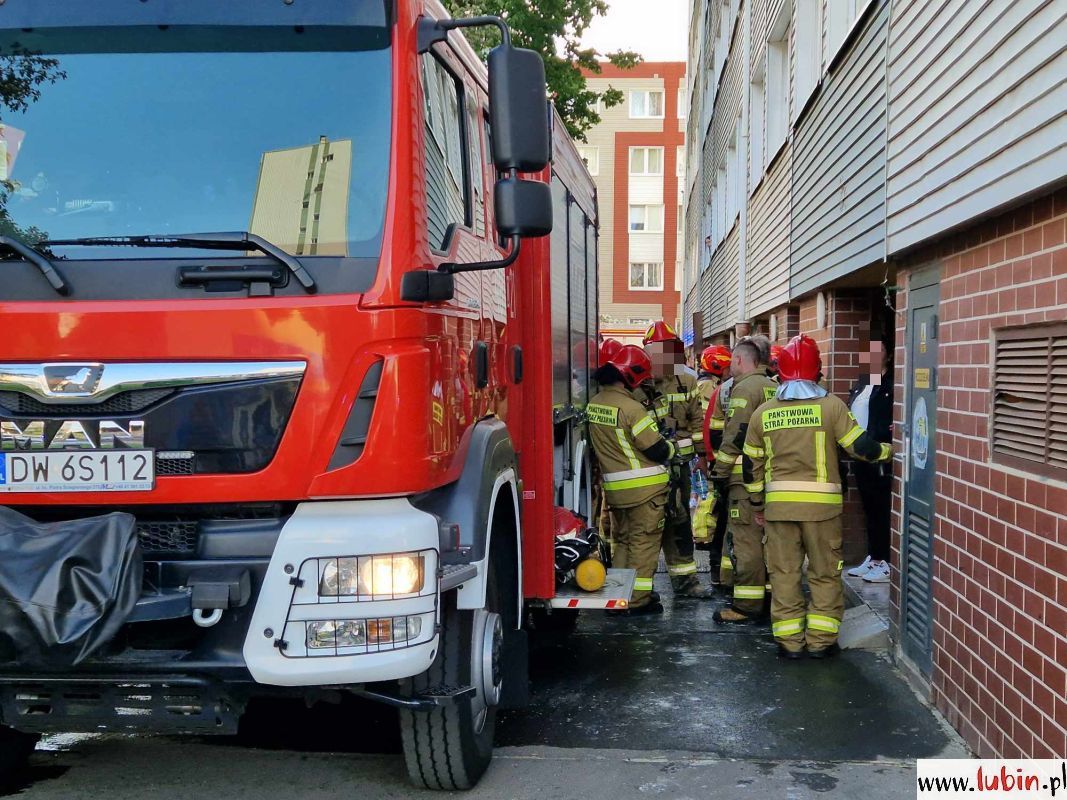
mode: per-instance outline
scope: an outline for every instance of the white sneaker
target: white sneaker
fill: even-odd
[[[872,558],[868,555],[861,564],[848,570],[847,575],[854,577],[863,577],[872,569]]]
[[[862,577],[865,582],[876,583],[890,583],[890,570],[889,563],[885,561],[872,561],[871,569]]]

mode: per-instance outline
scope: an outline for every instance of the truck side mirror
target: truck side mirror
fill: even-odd
[[[552,200],[551,189],[546,183],[524,180],[511,176],[498,180],[494,188],[494,203],[497,228],[504,237],[540,237],[551,233],[553,222]]]
[[[544,64],[540,55],[531,50],[512,47],[507,40],[488,54],[489,112],[492,134],[492,150],[493,162],[499,171],[537,172],[545,168],[551,159],[551,136]]]

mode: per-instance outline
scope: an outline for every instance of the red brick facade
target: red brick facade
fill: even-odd
[[[936,509],[933,558],[933,663],[931,689],[933,701],[979,756],[1063,758],[1067,750],[1067,483],[997,464],[991,458],[990,431],[992,412],[992,334],[999,328],[1067,320],[1067,189],[954,235],[910,258],[896,280],[903,288],[897,298],[896,418],[897,446],[905,413],[902,390],[908,369],[905,359],[908,278],[910,269],[940,264]],[[902,482],[898,463],[894,501],[894,570],[901,564]],[[895,621],[900,621],[900,575],[895,573],[891,596]]]
[[[661,303],[663,318],[672,323],[678,316],[681,303],[680,293],[675,290],[676,277],[678,216],[677,202],[679,178],[677,174],[677,148],[684,144],[684,132],[680,130],[680,119],[678,115],[678,90],[684,81],[686,65],[680,62],[643,62],[630,69],[622,69],[606,63],[599,74],[585,72],[586,77],[627,79],[662,78],[665,104],[661,130],[657,131],[620,131],[615,134],[614,142],[613,209],[614,229],[611,233],[613,245],[613,262],[610,266],[612,283],[612,302],[617,303]],[[629,148],[642,146],[663,147],[663,291],[652,295],[648,292],[631,290],[629,284]]]

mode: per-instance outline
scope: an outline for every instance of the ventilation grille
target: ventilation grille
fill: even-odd
[[[992,445],[994,454],[1016,461],[1017,465],[1029,470],[1060,477],[1067,468],[1067,326],[1059,326],[1000,332],[997,338],[993,380],[994,386]]]
[[[907,522],[904,571],[903,620],[905,646],[910,656],[918,663],[924,663],[929,660],[931,652],[931,554],[932,546],[929,521],[914,513],[909,513]]]
[[[146,555],[190,555],[196,553],[199,537],[199,521],[137,521],[136,530],[139,541]]]
[[[193,475],[195,468],[195,458],[163,458],[157,457],[155,461],[156,475],[161,476]]]
[[[371,419],[378,394],[383,368],[383,360],[377,360],[369,367],[359,388],[359,392],[347,419],[339,440],[328,466],[329,471],[352,464],[362,455],[367,441]]]
[[[9,391],[0,391],[0,404],[10,415],[32,415],[38,417],[80,417],[95,416],[107,414],[118,415],[137,413],[167,397],[177,391],[171,388],[126,391],[98,403],[56,405],[43,403],[28,395]]]

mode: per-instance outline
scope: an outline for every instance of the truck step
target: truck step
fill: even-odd
[[[207,681],[162,677],[149,680],[133,677],[129,683],[119,677],[92,677],[59,679],[33,678],[10,680],[5,676],[0,684],[0,706],[5,724],[27,732],[86,732],[232,734],[236,734],[242,706]]]
[[[550,600],[550,607],[558,609],[588,609],[606,610],[627,608],[631,599],[636,578],[636,570],[625,568],[608,568],[604,586],[596,592],[587,592],[569,584],[557,588],[556,596]]]

